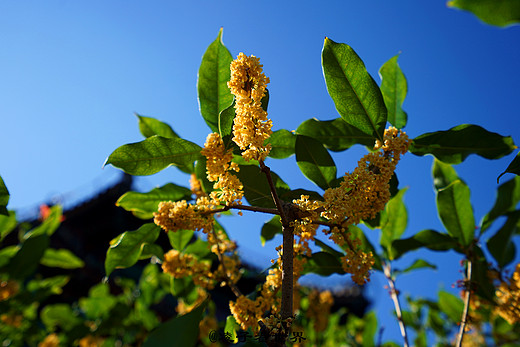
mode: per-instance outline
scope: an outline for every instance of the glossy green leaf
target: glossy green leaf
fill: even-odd
[[[261,235],[260,235],[262,246],[264,246],[266,241],[268,241],[274,238],[276,234],[282,234],[282,226],[280,220],[280,216],[278,215],[274,215],[268,222],[264,223],[261,229]]]
[[[142,252],[139,256],[139,260],[148,259],[154,257],[159,258],[162,262],[164,259],[164,251],[160,245],[156,244],[145,243],[143,246]]]
[[[1,176],[0,177],[0,215],[8,215],[8,212],[6,208],[9,201],[9,197],[10,197],[8,190]]]
[[[35,279],[28,282],[26,287],[28,291],[33,292],[34,295],[37,292],[44,292],[43,296],[54,295],[61,295],[63,291],[63,287],[68,283],[70,279],[69,276],[55,276],[53,277],[49,277],[42,279]]]
[[[111,244],[107,252],[105,263],[105,267],[106,275],[109,276],[115,268],[127,268],[135,264],[139,259],[145,244],[153,244],[159,235],[160,227],[152,223],[146,223],[138,229],[134,231],[128,231],[123,233],[110,242]]]
[[[179,230],[175,232],[168,232],[168,237],[171,245],[175,250],[182,251],[188,244],[192,239],[194,234],[194,230]]]
[[[327,252],[316,252],[308,259],[304,266],[303,274],[312,273],[317,274],[323,276],[329,276],[336,273],[339,274],[343,274],[345,273],[340,262],[339,258]]]
[[[235,116],[235,102],[233,101],[231,105],[220,112],[218,118],[218,132],[223,140],[227,148],[230,140],[231,140],[232,134],[233,124]]]
[[[520,220],[520,211],[515,211],[508,214],[508,217],[505,223],[487,242],[487,248],[497,262],[500,268],[503,268],[509,264],[515,259],[516,253],[516,248],[512,238],[515,233],[518,229],[518,223]]]
[[[269,154],[269,157],[277,159],[282,159],[287,158],[294,154],[295,150],[296,136],[291,132],[285,129],[281,129],[272,133],[270,137],[267,139],[266,143],[271,145],[271,150]]]
[[[233,102],[233,97],[226,83],[230,80],[230,65],[233,59],[227,48],[223,45],[222,38],[223,29],[221,28],[216,39],[209,46],[203,56],[198,75],[197,87],[200,111],[205,121],[213,132],[218,132],[218,120],[219,114]]]
[[[124,145],[116,149],[107,159],[104,165],[110,164],[132,175],[152,175],[162,170],[171,165],[177,166],[180,168],[188,168],[193,165],[194,161],[200,158],[201,147],[194,143],[180,138],[167,138],[155,135],[143,141]]]
[[[380,243],[386,250],[389,260],[393,260],[393,253],[391,245],[393,240],[399,239],[404,232],[407,226],[407,221],[408,219],[406,207],[403,201],[403,197],[407,189],[406,188],[399,191],[397,195],[390,199],[381,215],[381,230],[382,230]]]
[[[362,131],[346,122],[341,118],[337,118],[333,120],[322,121],[315,119],[308,119],[299,125],[296,131],[297,135],[303,135],[314,138],[323,144],[328,149],[332,151],[343,151],[356,144],[361,144],[367,146],[373,146],[375,142],[372,135],[368,135]]]
[[[452,294],[445,291],[439,291],[439,300],[438,302],[440,310],[447,315],[448,318],[454,323],[459,323],[462,317],[463,308],[464,304],[460,298]]]
[[[413,154],[420,156],[431,154],[443,162],[451,164],[458,164],[465,160],[471,154],[476,154],[487,159],[497,159],[509,154],[516,148],[511,137],[502,136],[496,133],[490,132],[480,126],[468,124],[463,124],[445,131],[441,131],[426,133],[415,138],[409,150]]]
[[[349,45],[337,43],[326,37],[322,52],[322,62],[323,70],[328,92],[335,104],[337,111],[345,121],[373,138],[382,140],[387,118],[387,113],[384,101],[380,90],[373,78],[369,75],[363,62]]]
[[[382,80],[381,85],[381,90],[388,113],[387,118],[388,122],[397,128],[401,129],[405,127],[407,123],[407,113],[402,110],[402,105],[407,93],[407,82],[405,77],[398,64],[398,54],[386,62],[379,71]]]
[[[484,22],[488,24],[494,25],[502,27],[514,24],[520,22],[520,2],[516,0],[453,0],[448,2],[448,6],[471,12]]]
[[[321,143],[310,137],[302,135],[297,135],[296,138],[295,150],[297,163],[302,173],[310,180],[324,190],[331,187],[331,182],[336,179],[337,168],[331,156]]]
[[[171,183],[169,183],[161,187],[152,189],[151,191],[145,193],[133,192],[128,192],[121,196],[116,203],[116,205],[121,207],[128,211],[137,212],[139,217],[145,219],[153,218],[153,212],[157,212],[158,204],[163,201],[168,201],[191,200],[192,193],[190,189]]]
[[[406,253],[421,248],[427,248],[436,251],[444,251],[453,249],[458,251],[458,244],[457,240],[446,234],[443,234],[436,231],[427,229],[419,232],[415,235],[409,238],[405,239],[396,240],[392,242],[392,246],[394,254],[394,259],[397,259]]]
[[[252,166],[240,165],[240,172],[235,173],[243,184],[244,194],[249,204],[253,206],[273,208],[275,207],[271,194],[271,191],[265,174],[256,166]],[[278,194],[280,196],[291,190],[288,185],[275,173],[271,170],[271,175]]]
[[[23,235],[21,241],[29,239],[29,238],[45,234],[45,235],[50,236],[57,230],[61,223],[62,219],[62,207],[58,205],[50,207],[50,213],[42,223],[33,229]]]
[[[470,200],[470,190],[468,186],[460,180],[456,180],[444,189],[438,191],[437,196],[437,207],[440,218],[448,233],[459,240],[462,245],[467,246],[473,241],[475,230],[475,222],[473,214],[473,209]]]
[[[459,179],[459,178],[454,168],[449,164],[444,163],[441,161],[434,158],[432,171],[433,177],[434,186],[437,191],[442,189],[446,187],[453,182]]]
[[[39,264],[40,260],[49,244],[49,236],[45,234],[39,234],[41,235],[36,235],[24,241],[21,245],[20,249],[11,257],[9,262],[2,271],[8,274],[11,278],[18,279],[23,279],[31,275],[35,271]]]
[[[491,210],[484,217],[481,224],[481,228],[482,232],[488,229],[493,222],[499,217],[511,211],[515,210],[517,205],[520,200],[520,177],[517,176],[510,180],[500,185],[497,190],[497,196],[494,204]]]
[[[394,274],[401,273],[401,274],[413,271],[415,270],[428,268],[431,269],[437,269],[437,266],[428,262],[423,259],[417,259],[416,261],[406,268],[402,270],[394,270]]]
[[[174,318],[161,324],[149,334],[142,347],[156,347],[169,346],[173,343],[178,346],[195,346],[197,342],[199,333],[199,323],[202,319],[204,311],[207,305],[207,300],[188,313]]]
[[[147,117],[135,114],[138,118],[140,132],[144,137],[148,138],[156,135],[167,138],[180,138],[173,130],[170,125],[151,117]]]
[[[85,313],[86,317],[93,320],[103,318],[108,318],[112,309],[117,303],[117,299],[111,295],[109,287],[107,283],[100,283],[92,287],[89,291],[89,296],[85,298],[81,298],[79,301],[79,305],[83,312]]]
[[[81,268],[85,265],[83,261],[75,255],[69,250],[65,249],[55,249],[49,248],[45,250],[45,251],[40,261],[41,264],[50,267],[56,267],[66,269],[70,269]]]
[[[500,174],[497,178],[497,183],[499,183],[499,179],[505,174],[508,173],[512,173],[517,175],[518,177],[520,174],[520,151],[515,158],[513,160],[508,166],[504,172]]]
[[[204,241],[199,238],[194,242],[190,243],[186,248],[185,246],[184,252],[187,253],[194,255],[197,259],[201,259],[207,257],[207,256],[212,254],[209,245],[208,247],[208,242]]]
[[[224,332],[230,334],[230,339],[234,342],[237,336],[237,332],[242,330],[240,326],[236,321],[233,315],[230,315],[226,317],[226,322],[224,328]]]
[[[13,211],[8,211],[8,215],[4,215],[0,214],[0,242],[12,231],[16,228],[17,224],[16,213]]]
[[[46,305],[42,310],[40,314],[42,321],[49,330],[52,331],[57,327],[61,328],[65,331],[70,331],[77,325],[82,324],[82,319],[75,314],[70,305],[60,303],[58,304]]]

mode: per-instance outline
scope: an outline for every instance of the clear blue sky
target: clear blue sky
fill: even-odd
[[[101,168],[106,157],[120,145],[141,140],[134,112],[167,121],[183,137],[202,145],[209,131],[198,112],[196,85],[197,71],[204,51],[215,38],[220,27],[224,27],[224,42],[235,57],[240,51],[260,57],[266,74],[271,80],[269,114],[276,128],[294,129],[311,116],[323,120],[339,117],[327,93],[320,64],[321,49],[325,37],[351,45],[364,61],[369,71],[378,82],[378,69],[387,60],[400,52],[399,63],[408,80],[409,90],[404,106],[410,120],[405,130],[413,137],[429,131],[442,130],[464,123],[477,124],[520,142],[518,111],[520,68],[520,26],[502,29],[483,24],[471,14],[447,8],[444,1],[264,1],[255,3],[248,1],[55,1],[0,1],[0,84],[1,150],[0,173],[12,194],[9,208],[25,210],[55,197],[65,203],[82,197],[84,192],[94,192],[117,178],[117,170],[111,167]],[[410,216],[406,237],[425,228],[444,230],[437,217],[431,177],[432,157],[418,157],[408,154],[398,169],[401,186],[410,186],[405,196]],[[461,275],[457,257],[449,253],[424,252],[407,256],[402,266],[421,256],[440,265],[438,271],[420,271],[397,280],[400,291],[417,296],[432,296],[441,288],[449,289]],[[497,176],[513,159],[513,155],[493,162],[472,155],[456,169],[471,188],[476,219],[480,219],[493,205]],[[240,220],[223,220],[246,254],[255,254],[260,266],[268,266],[276,245],[272,242],[262,249],[259,243],[259,228],[266,217],[246,214]],[[367,289],[385,326],[384,337],[400,340],[396,321],[388,320],[391,304],[381,276],[375,276]],[[293,187],[316,189],[298,173],[294,158],[267,162]],[[159,174],[138,180],[138,187],[147,190],[171,180],[187,186],[187,177],[170,168]],[[350,170],[363,152],[361,147],[334,156],[340,173]],[[374,241],[379,236],[372,230]],[[333,283],[344,283],[336,278]]]

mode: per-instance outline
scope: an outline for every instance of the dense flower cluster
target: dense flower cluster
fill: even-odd
[[[169,274],[175,278],[183,278],[189,276],[191,276],[195,284],[208,289],[213,289],[215,285],[215,280],[213,279],[213,275],[210,271],[211,264],[206,262],[199,262],[193,255],[179,252],[179,251],[172,249],[164,255],[164,260],[162,266],[163,271]]]
[[[210,203],[207,197],[202,197],[197,200],[196,205],[189,204],[184,200],[174,202],[168,201],[160,202],[158,206],[158,211],[154,213],[154,223],[158,225],[167,231],[174,232],[180,230],[202,230],[207,231],[212,230],[214,221],[212,216],[208,213],[213,207]]]
[[[327,290],[323,291],[313,290],[308,294],[309,306],[306,315],[314,321],[314,330],[317,332],[323,332],[327,328],[330,314],[331,308],[334,302],[334,299],[331,292]]]
[[[501,283],[496,292],[498,306],[496,307],[496,311],[498,314],[512,325],[520,322],[520,263],[516,265],[516,268],[509,281],[509,283],[505,281]]]
[[[259,62],[259,58],[252,56],[248,57],[241,52],[236,59],[231,63],[231,78],[228,84],[231,92],[235,97],[235,116],[233,128],[233,140],[239,147],[243,151],[242,155],[245,160],[264,160],[270,152],[270,145],[264,145],[265,140],[272,134],[272,121],[267,118],[267,113],[262,107],[261,101],[265,94],[267,84],[269,80],[262,71],[262,66]]]
[[[38,344],[38,347],[58,347],[59,345],[59,338],[57,334],[55,333],[51,333],[45,337],[45,339]]]

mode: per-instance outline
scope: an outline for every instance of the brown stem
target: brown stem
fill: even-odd
[[[229,205],[219,209],[205,211],[203,214],[212,214],[224,212],[229,210],[232,209],[244,210],[256,212],[260,212],[270,214],[274,214],[279,215],[279,211],[276,209],[270,208],[266,208],[254,206],[241,205],[235,204],[237,205]]]
[[[459,331],[458,339],[456,345],[458,347],[462,346],[463,339],[468,318],[470,302],[471,294],[471,285],[472,267],[472,263],[469,259],[467,262],[466,283],[466,287],[464,303],[464,308]]]
[[[390,293],[392,300],[393,300],[397,318],[399,323],[401,334],[404,340],[404,347],[408,347],[409,345],[407,333],[405,324],[403,318],[399,300],[398,296],[399,294],[395,287],[395,282],[393,278],[392,279],[391,267],[389,263],[385,263],[383,266],[384,273],[387,280],[389,284],[390,289]]]

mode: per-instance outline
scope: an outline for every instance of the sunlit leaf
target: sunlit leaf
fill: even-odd
[[[81,268],[85,265],[83,261],[75,255],[68,249],[57,249],[47,248],[44,253],[40,261],[41,264],[50,267],[56,267],[66,269],[70,269]]]
[[[58,295],[62,294],[63,290],[62,288],[69,282],[69,276],[65,276],[61,275],[63,276],[58,276],[50,277],[42,279],[38,279],[32,280],[27,283],[27,290],[32,292],[34,295],[38,291],[44,293],[43,296],[52,295]]]
[[[295,148],[297,164],[304,175],[310,180],[324,190],[331,187],[331,182],[336,178],[337,168],[331,156],[321,143],[310,137],[302,135],[297,135]]]
[[[156,135],[167,138],[179,138],[179,137],[168,124],[151,117],[147,117],[135,114],[138,118],[140,132],[144,137],[148,138],[152,136]]]
[[[45,235],[50,236],[57,230],[60,225],[63,218],[62,213],[62,207],[59,205],[55,205],[50,208],[50,212],[46,219],[42,221],[42,223],[33,229],[23,235],[21,241],[29,239],[29,238],[45,234]]]
[[[490,211],[484,217],[481,224],[481,228],[482,232],[488,229],[491,224],[500,216],[505,215],[507,212],[514,211],[520,200],[520,177],[517,176],[510,180],[500,185],[497,190],[497,196],[494,205]]]
[[[188,313],[174,318],[161,324],[149,334],[142,346],[145,347],[159,347],[171,345],[173,341],[179,346],[195,346],[199,335],[199,323],[202,319],[203,313],[207,305],[208,300],[206,300]]]
[[[468,186],[460,180],[456,180],[445,188],[437,192],[437,207],[440,218],[443,224],[450,235],[458,239],[462,245],[467,246],[473,241],[475,230],[475,222],[473,214],[473,209],[470,200],[470,190]]]
[[[349,148],[355,144],[361,144],[367,146],[373,146],[375,142],[372,135],[368,135],[362,131],[346,122],[341,118],[337,118],[333,120],[322,121],[315,119],[309,119],[300,124],[296,130],[297,134],[311,137],[319,141],[328,149],[332,151],[343,151]]]
[[[494,25],[502,27],[514,24],[520,22],[520,2],[516,0],[453,0],[448,2],[448,6],[457,8],[471,12],[484,22],[488,24]]]
[[[460,298],[452,294],[445,291],[440,291],[439,294],[439,302],[438,300],[440,310],[447,315],[450,320],[454,323],[459,323],[462,317],[462,313],[464,304]]]
[[[406,229],[408,217],[406,207],[403,201],[403,196],[407,189],[406,188],[399,191],[397,195],[392,198],[387,204],[381,215],[381,230],[382,230],[380,243],[386,250],[389,259],[393,260],[392,248],[391,247],[392,241],[399,239]]]
[[[28,239],[23,242],[19,250],[11,257],[9,262],[2,271],[8,274],[11,278],[18,279],[23,279],[31,275],[35,271],[39,264],[40,260],[49,244],[49,236],[45,234],[39,234]]]
[[[218,123],[219,114],[233,102],[233,97],[226,83],[230,80],[230,65],[233,59],[227,48],[223,45],[222,38],[223,29],[221,28],[216,39],[209,46],[203,56],[198,75],[197,87],[200,111],[205,121],[213,132],[219,132]]]
[[[110,290],[107,283],[100,283],[90,288],[89,292],[89,296],[85,298],[80,298],[79,305],[82,310],[89,319],[93,319],[108,318],[111,310],[117,303],[117,299],[110,294]]]
[[[72,310],[71,306],[67,304],[60,303],[58,304],[46,305],[42,310],[40,314],[42,321],[49,330],[52,331],[57,327],[61,328],[65,331],[70,331],[76,326],[82,323],[82,319]]]
[[[454,168],[449,164],[444,163],[441,161],[434,158],[432,172],[433,176],[434,186],[437,191],[443,189],[456,180],[460,179],[459,178]]]
[[[7,211],[6,207],[9,201],[9,193],[7,188],[1,176],[0,177],[0,215],[8,215],[8,211]]]
[[[16,213],[13,211],[9,211],[7,215],[4,215],[0,214],[0,242],[12,231],[16,228],[17,224]]]
[[[175,250],[182,251],[188,244],[192,239],[193,238],[194,230],[177,230],[179,231],[172,232],[168,232],[168,237],[171,245]]]
[[[110,164],[132,175],[152,175],[162,170],[171,165],[177,166],[180,168],[188,168],[193,165],[194,161],[200,158],[201,147],[194,143],[180,138],[167,138],[155,135],[143,141],[124,145],[116,149],[107,159],[104,165]]]
[[[123,195],[117,200],[116,205],[121,207],[128,211],[137,212],[139,213],[139,217],[145,219],[153,218],[153,212],[157,212],[158,204],[163,201],[191,200],[192,193],[190,189],[171,183],[169,183],[161,187],[152,189],[151,191],[145,193],[133,192],[128,192]]]
[[[518,223],[520,220],[520,211],[515,211],[508,214],[508,217],[505,223],[487,242],[487,248],[497,262],[500,268],[503,268],[509,264],[515,259],[516,253],[516,247],[512,238],[518,228]]]
[[[105,263],[105,267],[106,275],[109,276],[115,268],[126,268],[135,264],[139,259],[145,244],[153,244],[159,235],[160,227],[152,223],[146,223],[137,230],[124,232],[113,240],[107,252]]]
[[[382,140],[387,118],[387,113],[384,101],[380,90],[376,83],[368,73],[363,62],[349,45],[337,43],[326,37],[322,52],[322,65],[328,92],[335,104],[337,111],[347,123],[357,128],[374,139],[378,139]]]
[[[402,105],[407,93],[407,81],[397,62],[399,56],[394,56],[383,65],[379,71],[382,80],[381,85],[381,90],[388,113],[387,119],[390,124],[400,129],[405,127],[407,123],[407,113],[402,110]]]
[[[295,149],[296,137],[293,133],[285,129],[281,129],[272,133],[271,136],[267,139],[266,143],[271,145],[271,150],[268,157],[279,159],[283,159],[289,157],[295,153]]]
[[[415,138],[410,148],[410,152],[416,155],[421,156],[428,154],[432,154],[438,159],[446,163],[453,164],[458,164],[465,160],[471,154],[476,154],[487,159],[497,159],[509,154],[516,148],[511,137],[502,136],[496,133],[490,132],[480,126],[468,124],[463,124],[445,131],[441,131],[426,133]]]
[[[515,158],[513,160],[508,166],[504,172],[500,174],[497,178],[497,183],[499,183],[499,179],[505,174],[508,173],[512,173],[518,175],[516,176],[520,175],[520,151]]]

